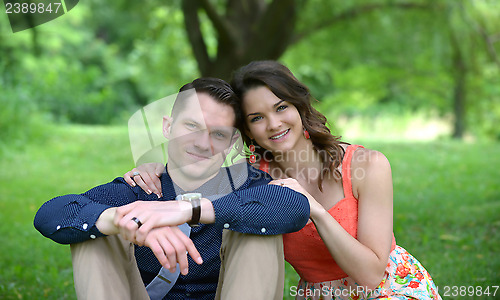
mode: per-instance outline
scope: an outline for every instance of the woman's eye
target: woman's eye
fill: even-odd
[[[288,106],[286,105],[280,105],[277,109],[277,111],[281,111],[286,109]]]
[[[250,122],[255,122],[263,118],[261,116],[257,116],[255,117],[251,119],[250,118]]]
[[[193,129],[195,129],[197,127],[196,124],[192,123],[186,123],[186,127]]]

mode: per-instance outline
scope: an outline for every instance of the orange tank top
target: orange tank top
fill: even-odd
[[[319,235],[313,223],[309,222],[304,228],[297,232],[287,234],[283,235],[285,260],[291,264],[303,280],[314,283],[328,281],[337,280],[348,276],[337,264]],[[357,145],[349,145],[346,150],[342,164],[342,178],[344,194],[345,198],[338,202],[328,211],[347,232],[356,239],[357,236],[358,208],[358,201],[354,196],[352,191],[351,172],[351,162],[354,151],[361,146]],[[260,169],[268,169],[268,164],[261,162]],[[395,248],[396,244],[393,236],[391,251]]]

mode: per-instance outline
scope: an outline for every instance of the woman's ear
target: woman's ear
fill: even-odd
[[[164,116],[163,119],[163,125],[162,127],[163,131],[163,135],[164,135],[166,139],[170,139],[171,126],[172,126],[173,119],[169,116]]]
[[[252,135],[249,130],[245,128],[244,131],[246,136],[250,138],[250,140],[253,140],[254,139]]]

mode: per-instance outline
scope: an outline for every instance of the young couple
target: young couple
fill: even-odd
[[[180,117],[165,118],[164,134],[167,138],[184,140],[175,148],[184,161],[175,161],[169,144],[169,158],[165,173],[159,172],[164,166],[150,165],[133,170],[109,184],[95,188],[81,195],[71,195],[55,198],[42,206],[35,219],[35,226],[46,236],[60,243],[79,243],[71,245],[75,271],[81,259],[91,271],[75,272],[75,285],[78,291],[77,273],[93,275],[104,268],[111,274],[130,257],[130,241],[142,247],[135,247],[136,264],[123,271],[128,279],[119,282],[129,282],[134,267],[146,286],[164,277],[166,268],[174,271],[176,262],[182,271],[164,299],[187,298],[191,290],[194,298],[213,297],[215,289],[214,280],[219,264],[212,251],[221,245],[220,230],[225,227],[221,252],[222,264],[216,298],[241,299],[247,295],[252,299],[280,299],[283,291],[282,254],[302,277],[296,290],[297,298],[325,299],[336,298],[353,298],[440,299],[435,286],[427,272],[417,260],[396,244],[392,231],[392,183],[390,165],[382,153],[339,141],[326,126],[326,118],[312,107],[309,91],[285,66],[273,61],[252,62],[236,72],[226,94],[215,96],[195,87],[202,113],[201,122],[176,122]],[[248,178],[239,180],[220,167],[229,148],[218,138],[226,137],[226,145],[234,143],[236,131],[224,130],[234,126],[238,128],[251,153],[249,160],[258,170],[246,167]],[[85,258],[98,240],[107,240],[115,237],[125,259],[111,266],[98,265],[91,269],[92,259],[84,259],[73,253],[85,253]],[[190,238],[180,230],[184,222],[206,224],[190,229]],[[218,100],[232,94],[234,89],[236,104],[231,106]],[[215,182],[225,196],[211,198],[204,194],[222,194],[207,187]],[[79,279],[87,283],[84,289],[93,289],[96,279]],[[226,173],[231,185],[217,184]],[[116,246],[110,247],[97,253],[117,252]],[[191,201],[171,201],[179,195]],[[197,195],[179,193],[193,190],[202,193]],[[115,281],[101,289],[112,289]],[[136,285],[125,292],[139,289]],[[264,172],[273,175],[274,182]],[[233,182],[241,182],[235,188]],[[113,260],[107,256],[103,261]]]

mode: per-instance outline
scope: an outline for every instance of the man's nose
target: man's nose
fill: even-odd
[[[196,136],[194,140],[194,145],[199,149],[203,151],[213,150],[212,149],[212,143],[210,135],[208,130],[200,130]]]

